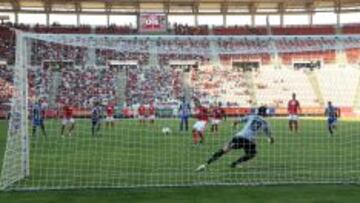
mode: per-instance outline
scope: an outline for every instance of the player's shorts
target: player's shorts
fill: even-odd
[[[69,125],[74,123],[76,121],[72,118],[64,118],[62,121],[62,125]]]
[[[44,121],[42,119],[40,120],[33,120],[32,124],[34,125],[32,126],[43,126],[44,125]]]
[[[181,115],[180,118],[182,120],[188,120],[189,116],[187,115]]]
[[[145,116],[143,115],[138,115],[138,119],[141,120],[145,120]]]
[[[298,121],[299,119],[298,115],[294,114],[290,114],[288,118],[290,122],[291,121]]]
[[[193,129],[194,129],[199,132],[204,132],[206,127],[207,122],[205,121],[198,121],[194,124]]]
[[[327,122],[328,124],[328,126],[333,126],[337,124],[337,119],[335,118],[328,118]]]
[[[217,125],[221,123],[221,120],[219,119],[212,119],[211,122],[212,125]]]
[[[234,149],[241,149],[243,148],[247,155],[248,154],[256,154],[256,144],[253,142],[245,138],[238,136],[234,136],[236,137],[233,137],[229,144],[230,144],[231,148]]]
[[[107,122],[111,122],[114,121],[114,117],[112,116],[107,116],[106,119]]]
[[[150,115],[146,118],[149,120],[155,120],[155,115]]]
[[[93,126],[96,125],[100,124],[100,119],[92,119],[92,124]]]

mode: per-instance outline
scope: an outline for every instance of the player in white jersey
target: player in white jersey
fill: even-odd
[[[270,127],[268,123],[265,119],[258,115],[249,115],[241,118],[234,122],[234,126],[240,123],[246,123],[240,132],[236,133],[233,137],[230,142],[226,143],[223,147],[213,154],[211,158],[204,164],[200,165],[196,170],[201,171],[205,169],[210,164],[218,159],[225,154],[229,152],[233,149],[244,149],[246,155],[244,155],[229,165],[233,168],[237,167],[238,165],[251,159],[255,157],[256,153],[256,138],[263,133],[268,139],[270,143],[275,143],[271,133]]]

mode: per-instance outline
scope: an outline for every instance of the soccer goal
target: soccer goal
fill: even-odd
[[[288,184],[307,183],[360,183],[360,122],[357,118],[360,106],[360,36],[355,35],[319,36],[168,36],[146,35],[133,36],[62,34],[41,34],[16,32],[16,62],[14,66],[14,90],[11,102],[11,115],[8,125],[6,146],[1,173],[0,186],[2,190],[26,190],[49,189],[147,187],[166,186],[239,185]],[[266,106],[266,119],[276,142],[270,146],[260,135],[256,142],[256,151],[251,151],[255,157],[242,164],[240,168],[231,168],[230,164],[244,154],[244,150],[234,150],[223,156],[200,173],[194,170],[206,161],[246,126],[233,124],[239,117],[255,113],[260,106]],[[209,110],[221,102],[227,118],[221,120],[218,131],[211,132],[212,114],[204,132],[205,142],[194,144],[192,128],[196,118],[190,118],[188,128],[180,129],[180,104],[185,100],[189,105],[189,113],[195,115],[194,97]],[[296,127],[289,127],[288,103],[294,92],[300,104]],[[329,129],[334,123],[324,114],[329,100],[336,109],[336,127]]]

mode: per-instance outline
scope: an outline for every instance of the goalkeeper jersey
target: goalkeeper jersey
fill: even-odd
[[[263,132],[265,136],[269,137],[270,139],[271,135],[271,131],[268,122],[261,117],[257,115],[248,115],[250,116],[241,117],[239,121],[243,123],[247,122],[246,123],[244,127],[243,127],[241,131],[236,134],[235,137],[242,137],[247,139],[253,142],[256,141],[257,136],[258,136]]]

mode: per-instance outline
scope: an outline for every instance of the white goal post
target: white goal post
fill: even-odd
[[[29,153],[30,149],[29,143],[28,124],[28,83],[26,58],[28,57],[28,48],[21,31],[16,32],[17,37],[16,42],[16,63],[14,67],[14,75],[13,77],[15,89],[12,96],[11,103],[11,115],[8,127],[8,133],[2,169],[1,171],[0,188],[5,189],[14,183],[30,175],[29,163],[30,161]]]

